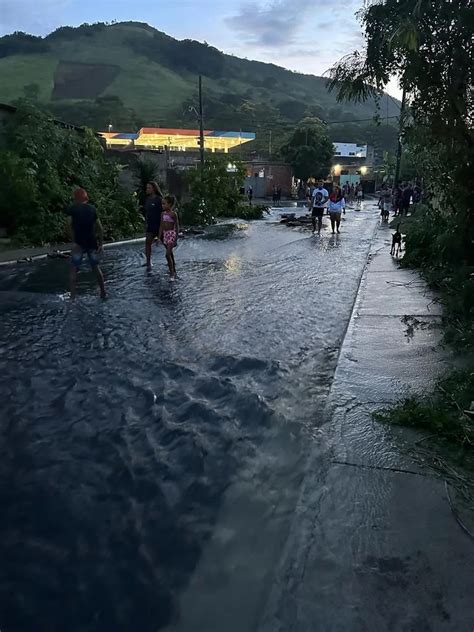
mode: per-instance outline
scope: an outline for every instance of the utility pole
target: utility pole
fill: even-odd
[[[272,130],[269,130],[269,156],[271,159],[272,151]]]
[[[202,88],[202,77],[203,76],[199,75],[199,121],[200,129],[199,127],[200,137],[200,156],[201,170],[205,169],[204,168],[204,138],[203,115],[203,111]]]
[[[399,122],[398,139],[396,161],[396,165],[394,182],[394,186],[398,185],[400,174],[400,168],[402,152],[402,144],[401,140],[403,124],[405,111],[406,95],[406,90],[404,86],[403,88]]]

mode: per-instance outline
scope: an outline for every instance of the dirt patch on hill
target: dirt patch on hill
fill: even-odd
[[[120,71],[120,67],[115,65],[78,63],[74,62],[60,61],[57,67],[54,78],[54,87],[52,97],[54,99],[92,99],[98,97],[111,83]]]

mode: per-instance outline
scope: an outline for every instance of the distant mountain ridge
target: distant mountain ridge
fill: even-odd
[[[287,126],[309,115],[332,121],[372,118],[376,110],[375,102],[356,104],[337,104],[335,95],[327,92],[325,78],[295,73],[273,64],[243,59],[226,54],[211,46],[192,40],[179,41],[146,24],[137,22],[83,25],[79,27],[61,27],[44,38],[18,33],[0,38],[0,101],[9,103],[23,97],[35,100],[66,120],[76,124],[86,124],[103,129],[110,123],[122,131],[134,130],[141,126],[195,127],[196,123],[192,108],[196,103],[197,75],[203,74],[205,101],[206,127],[254,131]],[[389,116],[398,115],[398,103],[391,99],[387,104]]]

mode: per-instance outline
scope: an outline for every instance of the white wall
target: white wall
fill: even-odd
[[[358,145],[354,143],[347,143],[335,142],[334,144],[335,158],[340,157],[346,157],[367,158],[367,145]]]

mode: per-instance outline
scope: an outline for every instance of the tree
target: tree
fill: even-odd
[[[139,225],[139,217],[131,194],[124,190],[119,183],[120,168],[107,160],[101,144],[91,129],[71,129],[54,122],[42,111],[29,104],[22,104],[6,125],[3,145],[0,154],[0,225],[6,227],[10,235],[29,243],[38,244],[66,239],[64,208],[71,203],[71,194],[74,187],[81,186],[88,191],[90,199],[98,207],[107,239],[131,234]]]
[[[0,40],[0,58],[6,57],[18,54],[25,54],[44,53],[49,51],[49,45],[42,37],[30,35],[22,32],[15,32],[15,33],[1,37]]]
[[[23,92],[25,96],[26,99],[32,101],[37,101],[39,97],[40,92],[40,88],[38,84],[36,83],[30,83],[32,84],[28,84],[23,87]]]
[[[305,114],[307,110],[307,103],[293,99],[287,99],[282,101],[278,104],[278,108],[280,113],[282,117],[295,121],[300,120]]]
[[[334,147],[327,134],[325,126],[318,119],[304,119],[301,123],[294,131],[288,142],[281,148],[281,152],[284,157],[291,165],[294,171],[295,176],[306,181],[311,177],[318,178],[326,178],[330,171],[331,161],[334,154]]]
[[[406,98],[406,109],[401,118],[402,135],[406,155],[405,168],[422,174],[429,201],[426,211],[430,217],[416,223],[407,238],[405,263],[420,266],[428,278],[446,293],[450,323],[454,322],[465,346],[469,335],[474,346],[474,293],[471,276],[474,271],[474,226],[472,204],[474,189],[472,174],[474,158],[473,113],[474,53],[472,0],[386,0],[370,6],[361,13],[366,39],[366,50],[348,55],[332,69],[330,88],[337,91],[338,100],[349,99],[358,101],[379,95],[391,77],[397,77]]]
[[[191,199],[184,205],[184,213],[183,222],[187,224],[206,224],[214,222],[219,215],[232,216],[238,216],[238,208],[242,199],[240,189],[245,177],[245,168],[243,164],[238,162],[232,165],[232,170],[228,170],[228,157],[211,156],[206,159],[203,169],[198,168],[189,172],[187,177],[191,195]]]
[[[152,182],[157,180],[159,172],[159,165],[154,160],[144,157],[139,157],[132,165],[132,170],[138,191],[138,197],[140,204],[144,204],[146,196],[146,187],[149,182]]]

